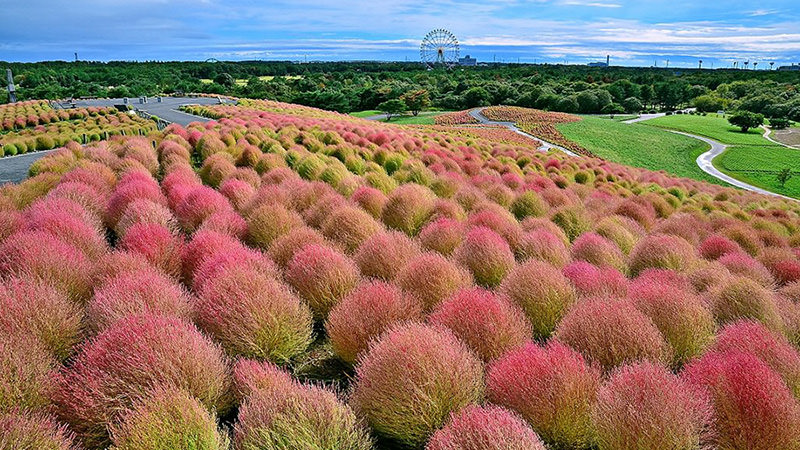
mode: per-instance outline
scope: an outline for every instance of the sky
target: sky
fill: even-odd
[[[705,68],[730,67],[734,61],[758,62],[758,69],[769,69],[769,61],[781,65],[800,62],[800,0],[481,0],[332,0],[0,0],[0,61],[72,60],[76,51],[81,60],[291,60],[295,61],[365,60],[418,61],[420,41],[430,29],[447,28],[459,38],[461,56],[469,54],[481,61],[582,64],[611,57],[612,65],[647,66],[696,67],[701,58]]]

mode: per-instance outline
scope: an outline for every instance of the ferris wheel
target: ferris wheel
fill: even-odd
[[[420,47],[420,56],[422,63],[431,68],[439,66],[450,67],[458,64],[459,56],[459,44],[455,35],[449,31],[444,29],[436,29],[429,32],[424,38]]]

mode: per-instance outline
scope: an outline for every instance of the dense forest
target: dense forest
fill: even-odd
[[[800,72],[637,68],[592,68],[584,66],[544,65],[494,65],[446,70],[426,70],[416,63],[301,63],[252,61],[248,62],[72,62],[0,63],[0,68],[12,68],[20,99],[60,98],[89,96],[104,97],[132,97],[164,93],[199,92],[284,101],[344,112],[376,109],[381,103],[402,97],[409,92],[423,93],[425,107],[456,110],[492,104],[504,104],[575,113],[614,113],[673,109],[693,105],[705,111],[742,109],[765,115],[800,120]],[[0,93],[0,103],[7,103],[7,92]]]

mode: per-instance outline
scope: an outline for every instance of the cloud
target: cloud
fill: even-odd
[[[782,11],[775,9],[759,9],[751,11],[746,14],[751,17],[758,17],[770,15],[778,14]]]
[[[620,8],[624,5],[617,3],[610,3],[590,1],[574,0],[567,0],[560,3],[567,6],[584,6],[588,7],[609,8]]]

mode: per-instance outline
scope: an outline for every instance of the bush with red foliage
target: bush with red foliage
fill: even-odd
[[[698,249],[701,256],[704,258],[711,260],[715,260],[728,253],[739,252],[742,250],[739,244],[723,236],[714,234],[708,237],[701,243]]]
[[[487,203],[475,206],[467,221],[468,228],[474,228],[483,227],[493,231],[502,237],[514,251],[520,244],[523,232],[521,227],[512,214],[502,207],[493,203]]]
[[[426,446],[426,450],[546,450],[539,437],[526,422],[510,411],[496,406],[488,406],[482,407],[473,405],[465,408],[459,412],[452,415],[445,427],[435,433]]]
[[[217,277],[232,269],[244,268],[255,274],[274,280],[278,280],[280,276],[277,267],[264,252],[241,245],[237,245],[210,254],[197,266],[191,286],[195,292],[202,293],[209,282],[213,282]]]
[[[166,206],[144,199],[140,200],[135,200],[129,204],[125,211],[118,222],[115,231],[118,237],[122,237],[131,226],[141,223],[150,224],[157,224],[165,227],[173,233],[177,233],[181,230],[177,220]]]
[[[658,268],[682,271],[689,269],[696,259],[695,250],[686,240],[676,236],[653,234],[645,237],[639,241],[630,253],[629,267],[632,275],[637,275],[648,268]]]
[[[170,230],[159,224],[139,223],[130,227],[127,232],[117,244],[117,248],[142,256],[155,267],[174,278],[180,278],[182,267],[182,254],[185,243],[182,238],[170,232]]]
[[[605,371],[609,371],[621,365],[641,360],[668,363],[671,357],[668,345],[651,319],[636,309],[632,302],[623,300],[603,299],[586,299],[576,304],[567,314],[558,326],[555,336],[560,341],[579,351],[590,360],[602,366]]]
[[[95,289],[94,295],[88,304],[86,313],[87,325],[94,332],[99,332],[106,329],[114,323],[129,316],[144,314],[178,318],[192,321],[194,317],[194,300],[183,287],[173,280],[155,271],[148,271],[122,273],[106,281]]]
[[[381,230],[382,226],[370,215],[360,208],[353,206],[344,206],[331,211],[328,216],[322,224],[321,231],[325,237],[336,243],[349,254],[353,254],[360,246]]]
[[[297,228],[294,228],[287,233],[275,239],[269,249],[269,255],[278,266],[282,268],[286,268],[294,255],[307,245],[313,244],[320,245],[326,245],[328,242],[318,231],[308,227],[302,226]]]
[[[296,253],[288,265],[284,274],[287,281],[310,306],[316,320],[324,320],[331,309],[345,297],[356,285],[359,279],[359,272],[357,266],[350,259],[332,248],[323,245],[309,244]]]
[[[99,190],[98,188],[87,183],[77,181],[67,182],[62,181],[48,193],[47,198],[54,198],[67,199],[80,205],[94,216],[100,221],[106,209],[107,198],[108,192]]]
[[[691,449],[702,448],[707,436],[712,416],[712,406],[704,395],[694,386],[676,376],[665,367],[648,362],[622,366],[615,371],[599,390],[593,413],[593,421],[597,438],[597,448],[603,450],[625,450],[636,448],[656,450]]]
[[[0,245],[0,273],[10,276],[14,275],[31,277],[44,283],[48,283],[69,296],[72,301],[83,304],[88,298],[91,290],[90,281],[91,263],[83,253],[73,246],[63,242],[53,235],[42,231],[28,231],[15,234],[5,239]]]
[[[70,216],[75,220],[80,221],[99,233],[101,233],[104,228],[102,220],[96,215],[77,202],[66,198],[52,197],[48,196],[40,199],[31,204],[25,212],[25,217],[27,220],[34,219],[38,217],[47,217],[55,213],[62,215]]]
[[[269,390],[283,392],[296,388],[296,383],[288,372],[267,361],[259,361],[248,359],[238,359],[232,368],[233,388],[237,406],[254,392],[261,390]]]
[[[570,264],[563,269],[562,273],[568,278],[575,288],[580,297],[606,297],[615,298],[626,297],[628,290],[628,281],[622,273],[611,267],[598,267],[583,261],[578,261]]]
[[[380,219],[384,206],[388,200],[387,196],[379,190],[368,186],[361,186],[354,191],[350,198],[352,201],[377,219]]]
[[[231,236],[214,231],[204,231],[195,233],[191,241],[189,241],[185,247],[182,255],[183,267],[183,278],[190,285],[196,270],[204,260],[218,252],[230,251],[235,248],[241,248],[242,244],[237,240]]]
[[[201,179],[210,186],[216,188],[225,180],[236,172],[236,168],[233,162],[233,157],[227,153],[217,153],[210,156],[204,160],[199,172]]]
[[[514,256],[508,244],[500,235],[485,227],[476,227],[469,231],[465,239],[454,252],[454,259],[469,269],[478,284],[488,287],[498,286],[515,264]]]
[[[740,352],[752,354],[766,363],[782,377],[796,397],[800,398],[800,354],[783,335],[769,330],[765,326],[758,322],[746,320],[741,320],[727,325],[720,331],[714,344],[709,350],[713,352]]]
[[[547,262],[557,267],[562,268],[568,264],[570,260],[570,252],[563,240],[559,236],[548,230],[541,228],[523,234],[518,247],[515,252],[519,260],[524,261],[532,259]]]
[[[20,230],[24,225],[25,221],[22,214],[14,210],[0,210],[0,242]]]
[[[0,413],[0,450],[80,450],[74,443],[74,436],[64,425],[60,424],[50,416],[17,409],[6,413]]]
[[[769,288],[774,285],[774,279],[768,269],[762,264],[754,258],[743,252],[732,252],[724,255],[718,259],[719,263],[726,267],[733,275],[741,276],[749,278],[763,286]]]
[[[222,183],[218,191],[227,198],[234,208],[238,211],[242,211],[245,206],[251,201],[256,192],[256,188],[251,184],[241,180],[231,178]]]
[[[778,373],[754,355],[731,351],[721,353],[715,352],[709,353],[687,365],[682,374],[682,378],[705,391],[714,408],[713,439],[708,444],[718,448],[761,450],[797,448],[800,437],[800,406]]]
[[[590,414],[600,382],[600,370],[586,362],[581,354],[556,341],[550,341],[544,348],[533,342],[510,352],[490,365],[487,372],[487,389],[489,401],[508,408],[520,414],[542,438],[546,443],[554,448],[587,448],[593,443],[593,432]]]
[[[232,210],[232,206],[226,197],[221,194],[217,191],[207,186],[197,186],[192,189],[182,200],[176,207],[176,215],[182,227],[185,231],[190,233],[195,231],[208,217],[217,212]]]
[[[467,347],[448,330],[426,325],[411,323],[394,327],[373,344],[357,366],[355,386],[350,402],[376,433],[404,445],[417,447],[422,446],[437,429],[444,425],[451,414],[470,404],[479,402],[483,396],[484,389],[482,364]]]
[[[420,231],[419,238],[420,244],[428,250],[435,251],[445,256],[450,256],[453,252],[464,240],[465,228],[461,222],[450,218],[443,217],[435,220],[428,224]]]
[[[6,336],[11,335],[36,339],[52,355],[59,360],[65,360],[71,353],[73,348],[83,336],[83,310],[65,295],[48,284],[34,279],[13,277],[0,282],[0,335]]]
[[[418,300],[404,293],[394,285],[383,282],[363,282],[332,309],[326,322],[325,327],[335,353],[345,362],[354,364],[362,353],[366,351],[371,341],[396,324],[408,321],[418,321],[423,319],[422,306]]]
[[[414,258],[397,274],[395,281],[402,290],[421,301],[426,311],[431,311],[434,307],[460,289],[471,284],[472,280],[470,274],[456,264],[437,253],[428,252]]]
[[[465,343],[484,361],[494,360],[513,348],[519,347],[531,338],[531,327],[522,310],[506,297],[480,288],[473,288],[459,291],[436,307],[427,319],[429,323],[448,328],[461,340]]]
[[[716,320],[720,324],[726,324],[742,319],[752,319],[760,322],[772,330],[780,332],[783,328],[783,324],[773,296],[773,292],[765,288],[749,278],[743,277],[731,277],[727,282],[716,286],[707,293],[708,300]]]
[[[247,229],[247,223],[236,211],[219,211],[208,216],[196,231],[208,230],[217,232],[228,235],[237,239],[242,240],[246,237]]]
[[[180,319],[147,315],[135,315],[118,321],[86,344],[70,366],[62,371],[56,379],[57,389],[53,396],[59,418],[74,430],[85,445],[91,448],[103,447],[109,443],[108,426],[116,422],[123,411],[145,396],[152,387],[159,386],[180,388],[197,398],[205,407],[223,414],[230,408],[228,364],[221,349],[191,324]]]
[[[381,215],[384,224],[391,228],[402,231],[409,235],[416,235],[427,221],[433,211],[436,198],[435,194],[426,187],[415,184],[405,184],[396,188],[389,196]]]
[[[419,245],[402,232],[396,231],[388,231],[375,234],[360,246],[354,256],[354,260],[360,269],[363,276],[372,277],[389,281],[393,280],[397,275],[410,261],[421,253]]]
[[[19,408],[31,411],[46,411],[50,405],[49,397],[52,390],[52,377],[59,363],[35,337],[11,334],[2,336],[0,340],[0,414]]]
[[[500,291],[507,296],[524,311],[532,327],[534,338],[545,339],[550,336],[558,323],[576,300],[576,295],[568,280],[554,267],[544,262],[532,260],[516,267],[506,278],[500,286]]]
[[[589,232],[581,235],[574,241],[571,249],[571,253],[574,260],[585,261],[599,267],[606,266],[610,266],[624,273],[627,269],[624,253],[611,241],[593,232]]]
[[[197,322],[202,329],[221,343],[230,355],[261,359],[283,364],[306,349],[312,338],[312,318],[310,310],[283,285],[259,272],[245,266],[230,266],[221,271],[212,279],[205,282],[197,304]]]
[[[159,186],[155,181],[134,180],[123,184],[120,182],[110,198],[107,207],[105,217],[106,224],[111,228],[116,228],[118,222],[132,201],[143,199],[166,206],[167,202]]]
[[[101,228],[87,218],[70,214],[70,211],[54,210],[46,210],[42,208],[31,208],[25,216],[25,225],[21,230],[26,231],[40,231],[50,233],[63,242],[69,244],[83,252],[88,259],[95,259],[108,250],[108,246]],[[90,214],[84,210],[80,212]]]
[[[248,226],[247,240],[251,244],[267,251],[274,240],[286,234],[293,229],[304,225],[302,218],[296,212],[288,210],[284,206],[277,204],[263,205],[249,213],[246,219]]]
[[[793,282],[800,281],[800,259],[790,249],[776,248],[768,248],[763,250],[757,259],[765,266],[766,266],[779,285],[785,285]]]

